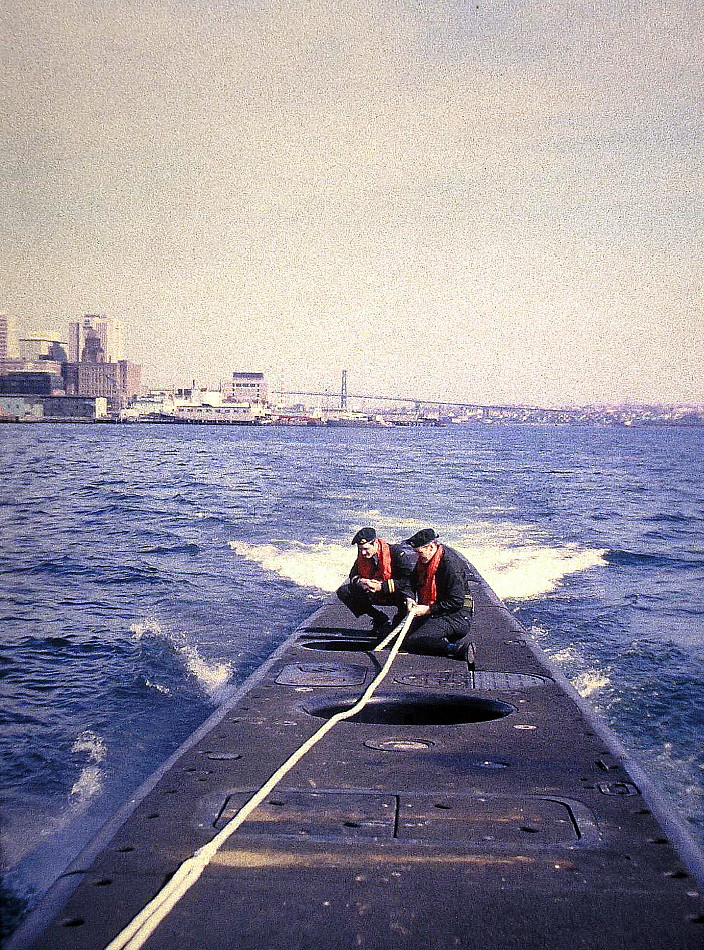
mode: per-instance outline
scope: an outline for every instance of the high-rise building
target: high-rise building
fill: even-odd
[[[267,403],[267,384],[263,373],[255,372],[233,372],[232,380],[223,386],[223,396],[226,401],[257,403]]]
[[[86,314],[82,321],[74,321],[69,324],[69,361],[73,363],[84,362],[102,362],[115,363],[124,360],[123,330],[121,322],[104,315],[96,314]]]
[[[18,356],[17,341],[16,323],[14,315],[2,312],[0,312],[0,359],[14,358]]]

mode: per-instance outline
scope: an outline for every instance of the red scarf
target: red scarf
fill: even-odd
[[[437,601],[437,589],[435,579],[437,569],[444,552],[442,545],[438,545],[437,549],[430,561],[426,564],[419,560],[416,566],[416,570],[418,581],[418,600],[420,604],[431,606]]]
[[[389,579],[392,574],[390,545],[383,539],[378,537],[378,550],[376,556],[378,562],[376,566],[374,565],[373,558],[365,558],[359,552],[357,557],[356,566],[357,575],[363,578],[384,581]]]

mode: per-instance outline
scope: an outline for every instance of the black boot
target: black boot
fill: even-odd
[[[374,634],[382,635],[391,630],[391,623],[390,621],[384,612],[376,609],[368,612],[372,620],[372,627]]]
[[[459,640],[448,644],[447,653],[449,657],[466,663],[469,670],[475,670],[475,647],[470,638],[469,632]]]

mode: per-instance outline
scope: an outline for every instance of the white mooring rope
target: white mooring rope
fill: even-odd
[[[362,710],[387,675],[398,653],[415,614],[416,605],[412,604],[404,621],[374,650],[381,650],[395,637],[393,645],[381,670],[354,706],[331,717],[289,757],[253,795],[211,841],[197,850],[181,864],[170,880],[142,910],[107,946],[104,950],[139,950],[181,898],[197,881],[216,853],[276,786],[313,746],[339,722],[352,717]]]

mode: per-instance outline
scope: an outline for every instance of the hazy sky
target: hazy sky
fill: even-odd
[[[703,402],[701,5],[699,0],[408,0],[368,2],[233,0],[5,0],[0,15],[4,46],[2,308],[17,314],[20,334],[67,333],[68,321],[98,311],[124,320],[130,358],[142,363],[146,383],[218,382],[235,370],[263,370],[286,389],[339,389],[341,369],[349,370],[349,391],[494,402],[568,404],[622,400]]]

